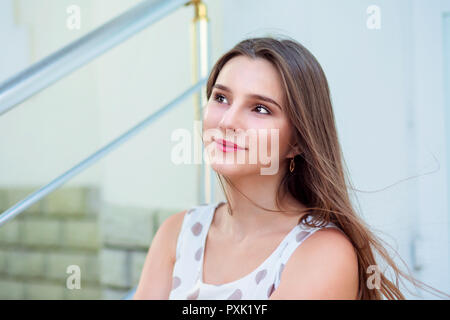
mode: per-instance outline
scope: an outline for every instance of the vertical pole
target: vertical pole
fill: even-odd
[[[209,20],[207,16],[207,9],[205,4],[200,0],[192,0],[185,5],[194,5],[195,15],[191,23],[192,77],[193,84],[198,82],[200,78],[207,77],[210,66],[210,55]],[[201,145],[202,154],[201,159],[201,165],[197,167],[197,200],[199,204],[212,203],[211,169],[209,165],[203,160],[204,148],[202,140],[203,109],[207,103],[206,90],[206,85],[201,87],[201,91],[194,94],[194,120],[197,125],[194,126],[194,139],[199,139],[199,145]]]

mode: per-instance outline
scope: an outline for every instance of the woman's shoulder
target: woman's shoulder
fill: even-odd
[[[329,222],[319,227],[308,227],[302,228],[304,234],[300,238],[302,239],[297,238],[297,242],[302,244],[297,246],[294,253],[299,257],[300,253],[305,254],[321,252],[323,254],[327,253],[345,252],[354,254],[355,249],[350,239],[341,228],[332,222]]]
[[[196,216],[198,212],[206,206],[208,206],[205,204],[201,204],[203,205],[196,205],[184,210],[178,212],[171,215],[163,221],[163,222],[160,227],[160,228],[164,227],[164,229],[171,229],[169,230],[174,231],[178,232],[182,225],[184,220],[185,220],[185,217]],[[172,234],[174,233],[173,231]]]
[[[167,250],[170,254],[170,259],[174,262],[175,258],[176,242],[181,228],[184,217],[189,210],[183,210],[173,214],[166,218],[161,224],[158,228],[157,232],[154,238],[158,237],[159,238],[164,239],[163,243],[165,244]]]
[[[339,299],[346,298],[351,299],[355,296],[358,286],[358,260],[357,253],[352,243],[342,230],[334,227],[324,228],[314,228],[314,230],[302,245],[297,246],[284,267],[278,292],[274,297],[278,299]]]
[[[169,252],[170,250],[172,260],[175,261],[176,257],[176,251],[178,239],[183,226],[183,222],[187,220],[191,217],[196,216],[200,213],[200,210],[205,208],[208,204],[204,204],[200,205],[196,205],[184,210],[174,213],[164,220],[158,229],[158,233],[162,234],[162,237],[168,240],[166,243],[169,247]]]

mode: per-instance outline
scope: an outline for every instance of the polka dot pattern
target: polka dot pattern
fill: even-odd
[[[228,298],[227,300],[238,300],[242,299],[242,291],[240,289],[236,289]]]
[[[179,277],[175,276],[174,276],[172,280],[172,290],[174,290],[179,287],[181,283],[181,279]]]
[[[257,273],[255,278],[256,284],[259,284],[264,277],[266,276],[267,272],[267,271],[268,270],[264,269],[262,270]]]
[[[198,236],[201,232],[203,227],[201,223],[199,222],[198,222],[194,224],[191,229],[192,233],[196,236]]]
[[[275,285],[273,282],[268,289],[267,294],[267,298],[269,298],[271,296],[275,289]]]
[[[297,224],[285,237],[276,249],[256,268],[237,280],[221,284],[211,284],[203,283],[203,273],[204,249],[206,245],[208,231],[214,216],[215,210],[221,202],[197,206],[189,209],[184,217],[181,231],[177,243],[177,257],[173,268],[172,281],[172,288],[168,299],[195,300],[220,300],[269,299],[281,281],[282,273],[290,257],[295,250],[304,240],[322,227],[316,228]],[[222,259],[224,269],[232,263],[225,255]],[[331,223],[326,227],[335,225]]]
[[[201,247],[196,251],[195,255],[195,259],[196,261],[200,261],[202,255],[203,247]]]

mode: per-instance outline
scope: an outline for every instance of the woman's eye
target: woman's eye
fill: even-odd
[[[257,113],[264,114],[271,114],[271,113],[268,108],[263,105],[259,104],[258,104],[255,109],[261,108],[262,109],[266,111],[264,112],[259,112]],[[226,99],[226,97],[221,94],[215,94],[214,99],[220,103],[224,103],[221,99]]]
[[[215,96],[215,100],[221,103],[222,103],[224,102],[217,100],[220,98],[226,98],[224,96],[220,94],[216,94]]]
[[[257,105],[255,109],[259,108],[263,108],[261,109],[265,110],[265,113],[261,113],[264,114],[271,114],[271,113],[267,108],[262,105],[258,104],[260,105]]]

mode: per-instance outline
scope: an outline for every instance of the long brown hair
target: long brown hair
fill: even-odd
[[[338,138],[327,79],[318,61],[304,46],[291,38],[279,39],[272,37],[259,37],[243,40],[219,58],[211,70],[207,84],[207,99],[210,99],[213,86],[223,66],[232,58],[239,55],[255,58],[262,58],[272,63],[281,76],[282,84],[286,99],[285,112],[294,130],[294,137],[302,153],[294,157],[295,167],[294,175],[288,169],[279,186],[276,198],[278,209],[282,192],[288,192],[308,208],[298,222],[313,227],[322,223],[333,222],[344,232],[352,243],[357,253],[358,261],[359,284],[358,299],[406,299],[399,288],[399,274],[417,286],[429,288],[450,297],[446,294],[425,284],[400,270],[396,265],[386,250],[367,224],[356,213],[350,199],[348,189],[354,190],[344,161]],[[374,248],[395,272],[396,284],[390,281],[383,272],[379,272],[380,286],[376,288],[369,288],[370,277],[369,270],[378,265],[374,256]],[[233,187],[230,180],[216,172],[219,181],[226,198],[230,202],[223,180]],[[248,199],[257,206],[267,211],[282,212],[263,208],[244,195]],[[229,214],[232,214],[231,207],[228,206]],[[279,164],[290,166],[288,162]],[[309,215],[311,220],[307,221]]]

